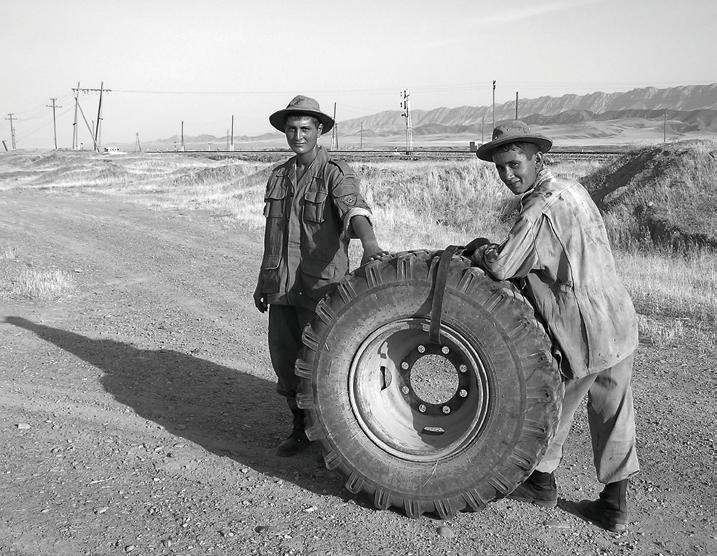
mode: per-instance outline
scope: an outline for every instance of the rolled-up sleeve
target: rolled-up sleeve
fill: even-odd
[[[361,195],[358,178],[351,172],[347,171],[348,166],[342,164],[341,171],[333,174],[332,179],[333,181],[330,188],[332,201],[342,221],[343,234],[353,239],[357,237],[353,231],[351,224],[351,219],[355,216],[363,216],[367,218],[372,226],[374,226],[374,218],[368,205]]]

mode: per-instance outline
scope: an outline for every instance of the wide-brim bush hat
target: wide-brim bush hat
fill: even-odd
[[[306,115],[316,117],[323,125],[322,133],[329,132],[334,125],[334,119],[321,111],[319,104],[315,99],[302,95],[296,95],[289,103],[286,108],[273,113],[269,118],[271,125],[282,133],[285,132],[286,120],[290,115]]]
[[[548,152],[552,146],[552,140],[545,136],[540,134],[532,133],[528,125],[522,121],[518,120],[510,120],[497,125],[493,131],[492,137],[491,141],[480,146],[477,151],[477,157],[484,161],[493,162],[492,155],[494,150],[503,145],[516,142],[528,142],[538,145],[541,152]]]

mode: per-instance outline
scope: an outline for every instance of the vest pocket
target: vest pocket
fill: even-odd
[[[283,179],[275,179],[267,189],[265,200],[264,214],[266,218],[266,222],[264,248],[264,254],[261,269],[277,269],[281,260],[283,243],[284,231],[286,223],[285,215],[287,190],[283,183]]]
[[[287,189],[284,183],[284,177],[280,175],[274,177],[267,187],[265,198],[264,216],[268,218],[280,218],[284,213],[284,209],[285,199],[287,195]]]
[[[303,212],[305,221],[316,223],[321,223],[325,221],[324,213],[324,209],[328,192],[321,190],[307,190],[304,195],[304,205]]]

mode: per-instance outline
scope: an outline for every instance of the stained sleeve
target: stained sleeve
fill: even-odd
[[[537,215],[537,218],[532,218],[530,214],[520,216],[511,229],[506,239],[500,244],[490,244],[485,247],[479,257],[478,265],[485,269],[498,280],[524,277],[532,270],[540,268],[539,260],[536,248],[536,237],[543,218],[542,214]]]

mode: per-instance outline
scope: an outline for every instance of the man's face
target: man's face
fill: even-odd
[[[495,151],[493,155],[493,159],[500,178],[511,191],[515,194],[522,194],[529,190],[535,183],[538,170],[537,167],[540,161],[541,153],[537,153],[530,155],[520,150],[515,149],[511,149],[506,151]]]
[[[296,115],[294,116],[289,116],[286,121],[285,133],[287,142],[292,151],[299,155],[312,151],[316,147],[317,141],[321,134],[322,125],[317,126],[313,117],[302,115]]]

